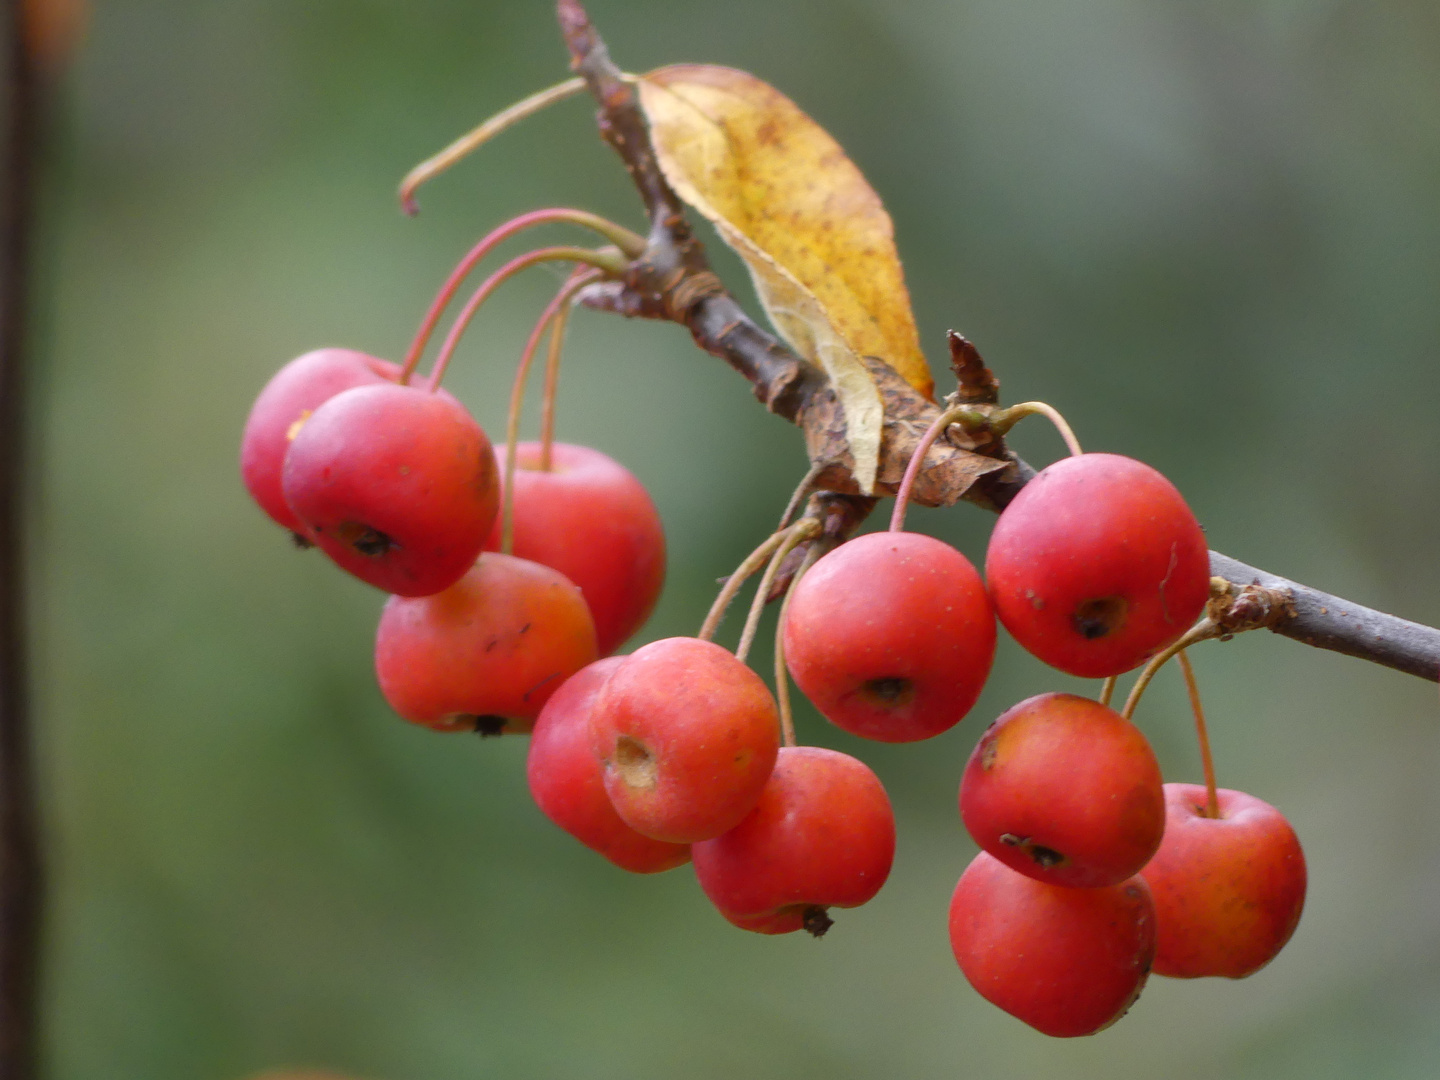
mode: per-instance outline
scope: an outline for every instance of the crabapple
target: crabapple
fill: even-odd
[[[716,837],[737,825],[755,805],[775,763],[779,746],[777,706],[766,684],[728,650],[699,638],[675,637],[652,642],[625,658],[598,695],[591,714],[592,750],[603,765],[606,791],[622,820],[642,834],[674,843],[691,843]]]
[[[596,659],[593,623],[578,589],[556,571],[539,564],[495,553],[484,553],[458,582],[440,593],[424,597],[392,596],[386,603],[377,628],[375,661],[378,684],[391,707],[407,721],[442,730],[475,730],[483,734],[528,731],[543,705],[567,678]]]
[[[543,813],[559,827],[621,868],[635,873],[653,873],[670,869],[690,861],[690,847],[647,838],[626,825],[615,811],[605,791],[600,765],[591,749],[589,718],[596,694],[623,659],[613,657],[595,661],[569,678],[549,699],[536,719],[527,757],[527,779],[531,795]]]
[[[1071,1037],[1094,1034],[1120,1019],[1139,995],[1147,979],[1155,950],[1156,916],[1149,889],[1139,876],[1100,888],[1069,888],[1040,881],[1015,872],[982,850],[965,870],[951,899],[948,927],[954,954],[969,983],[987,1000],[1048,1036]]]
[[[1161,847],[1142,873],[1154,896],[1159,928],[1154,970],[1157,974],[1185,978],[1209,976],[1247,977],[1268,963],[1288,941],[1300,920],[1308,880],[1303,853],[1294,831],[1278,810],[1254,796],[1228,789],[1217,790],[1220,817],[1206,817],[1207,793],[1203,785],[1165,784],[1167,819]]]
[[[665,578],[665,538],[659,515],[643,486],[628,470],[602,452],[587,447],[558,443],[552,445],[552,466],[547,472],[540,469],[541,444],[531,441],[517,445],[513,513],[513,554],[556,568],[580,588],[594,616],[599,654],[608,656],[645,623],[659,596]],[[498,519],[486,545],[487,550],[501,549],[501,528]],[[497,460],[503,488],[505,448],[497,447]]]
[[[398,381],[400,366],[353,350],[338,348],[326,348],[308,352],[287,363],[271,378],[255,400],[245,424],[241,448],[241,474],[247,490],[268,516],[303,539],[305,528],[285,500],[281,479],[285,457],[291,441],[315,409],[342,391],[361,385]]]
[[[856,907],[873,898],[888,877],[895,849],[895,824],[889,800],[878,778],[865,764],[847,754],[817,747],[783,747],[754,809],[731,831],[693,846],[694,869],[702,889],[729,922],[744,929],[771,935],[805,929],[819,937],[831,926],[827,907]]]
[[[962,778],[959,801],[962,818],[973,839],[1000,862],[1025,875],[1060,886],[1091,888],[1116,884],[1138,872],[1158,849],[1165,826],[1165,807],[1160,769],[1150,746],[1141,731],[1110,708],[1090,699],[1059,692],[1029,698],[1006,711],[986,730],[969,759]]]
[[[860,536],[827,553],[793,588],[782,633],[786,665],[804,693],[829,720],[851,733],[888,743],[926,739],[946,730],[963,718],[977,700],[991,667],[997,637],[993,610],[981,577],[960,551],[932,537],[910,532],[882,532]]]
[[[1106,677],[1128,671],[1180,637],[1198,619],[1209,593],[1209,560],[1204,534],[1178,491],[1162,474],[1140,462],[1114,454],[1089,453],[1062,459],[1044,469],[1022,489],[997,520],[987,550],[986,577],[998,617],[1017,642],[1041,660],[1067,673],[1084,677]]]
[[[448,395],[389,383],[345,390],[318,407],[297,433],[286,456],[282,480],[285,498],[311,538],[342,568],[373,585],[401,596],[428,596],[453,584],[474,564],[494,521],[499,495],[494,454],[485,433],[462,406]]]

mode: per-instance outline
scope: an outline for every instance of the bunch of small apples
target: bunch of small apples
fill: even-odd
[[[333,348],[310,352],[286,364],[269,382],[252,407],[242,441],[242,476],[255,501],[302,546],[319,546],[338,566],[392,595],[380,618],[376,646],[377,679],[390,705],[407,720],[441,730],[527,731],[547,700],[570,676],[628,638],[648,617],[664,581],[664,539],[658,515],[642,486],[628,470],[594,449],[556,443],[542,469],[537,444],[519,444],[513,490],[513,554],[501,554],[497,516],[504,472],[484,431],[459,402],[443,390],[406,385],[399,366],[352,350]]]
[[[854,756],[795,744],[784,691],[786,671],[826,718],[855,735],[886,742],[921,741],[951,728],[975,705],[991,668],[999,622],[1033,655],[1074,676],[1108,678],[1165,659],[1202,613],[1209,591],[1208,551],[1200,528],[1174,486],[1148,466],[1118,455],[1076,452],[1039,473],[999,516],[982,577],[960,552],[934,538],[902,530],[907,480],[890,531],[858,537],[799,567],[781,610],[776,662],[780,701],[744,661],[749,631],[736,655],[711,641],[716,611],[699,637],[658,640],[625,657],[610,656],[647,618],[664,580],[664,538],[652,502],[630,472],[596,451],[557,443],[518,444],[509,493],[501,479],[504,461],[463,406],[436,384],[410,386],[407,368],[345,349],[322,349],[287,363],[258,396],[243,434],[242,473],[252,496],[275,521],[361,579],[390,593],[377,630],[375,664],[382,692],[402,718],[439,730],[532,733],[528,785],[544,814],[623,869],[650,874],[692,862],[704,892],[729,922],[757,933],[826,932],[832,910],[866,903],[888,878],[896,835],[889,799],[875,774]],[[986,730],[964,770],[959,803],[964,824],[982,850],[958,882],[950,907],[950,939],[962,970],[981,995],[1048,1035],[1087,1035],[1114,1023],[1137,997],[1148,975],[1245,977],[1267,963],[1292,935],[1303,905],[1306,867],[1295,835],[1278,811],[1250,795],[1207,787],[1165,783],[1144,734],[1107,704],[1068,694],[1044,694],[1014,706]],[[769,562],[752,611],[753,623],[786,553],[812,535],[803,521],[770,537],[725,588]],[[501,554],[501,499],[510,517],[511,554]]]

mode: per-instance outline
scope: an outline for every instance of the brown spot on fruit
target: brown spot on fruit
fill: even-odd
[[[496,737],[504,734],[507,724],[506,718],[498,715],[488,714],[473,716],[473,730],[482,738]]]
[[[1128,602],[1122,596],[1110,596],[1085,601],[1076,607],[1071,617],[1072,626],[1086,640],[1096,640],[1117,631],[1124,625],[1128,611]]]
[[[835,922],[829,916],[826,908],[818,905],[811,905],[806,907],[802,916],[802,927],[815,938],[822,938]]]
[[[1064,864],[1067,860],[1063,854],[1051,848],[1033,843],[1029,836],[1021,836],[1006,832],[998,837],[1000,843],[1006,846],[1019,848],[1044,870]]]
[[[645,745],[628,735],[621,735],[616,742],[611,764],[628,787],[646,789],[655,787],[658,779],[658,768],[656,762]]]
[[[915,688],[913,680],[902,676],[884,676],[869,680],[862,684],[861,690],[862,694],[876,704],[888,707],[902,707],[912,702],[915,697]]]
[[[333,530],[336,536],[360,554],[368,558],[380,558],[399,545],[388,535],[363,523],[351,522],[344,522]]]
[[[1067,858],[1058,851],[1041,845],[1028,845],[1027,852],[1034,862],[1042,868],[1047,869],[1064,864]]]

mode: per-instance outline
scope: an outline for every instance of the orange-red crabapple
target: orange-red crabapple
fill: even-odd
[[[889,876],[895,850],[895,825],[891,806],[883,786],[868,766],[847,754],[817,747],[784,747],[754,809],[736,826],[719,837],[693,845],[695,872],[704,892],[725,918],[740,928],[770,935],[805,929],[819,937],[832,925],[827,908],[853,908],[872,900]]]
[[[802,691],[825,717],[852,734],[887,742],[907,742],[931,737],[951,728],[973,707],[988,676],[996,644],[995,617],[983,580],[963,554],[941,541],[915,532],[881,532],[856,537],[820,558],[793,589],[782,630],[786,664]]]
[[[619,817],[606,794],[601,767],[592,751],[589,724],[595,696],[624,658],[615,657],[598,660],[571,676],[548,700],[534,724],[527,759],[527,782],[533,798],[543,813],[566,832],[619,867],[635,873],[657,873],[690,861],[690,846],[651,839],[633,830]]]
[[[453,585],[474,563],[494,522],[499,494],[494,453],[484,432],[457,400],[444,393],[386,383],[344,390],[317,408],[292,439],[281,478],[285,498],[309,537],[345,570],[385,591],[404,596],[426,596]]]
[[[674,843],[692,843],[716,837],[737,825],[755,805],[775,763],[779,747],[778,710],[766,683],[727,649],[697,638],[677,637],[649,643],[625,658],[599,693],[591,715],[592,750],[603,765],[606,791],[622,820],[644,835]]]
[[[1157,974],[1182,978],[1213,976],[1242,978],[1254,973],[1275,957],[1292,936],[1301,916],[1307,887],[1307,871],[1300,843],[1285,817],[1271,805],[1251,795],[1228,789],[1218,789],[1219,818],[1206,817],[1207,795],[1204,786],[1174,783],[1165,785],[1167,816],[1164,840],[1142,874],[1154,896],[1160,928],[1154,969]]]
[[[1088,698],[1052,692],[1027,699],[1006,711],[983,734],[964,769],[959,796],[960,813],[973,839],[992,856],[1018,872],[1056,885],[1088,888],[1113,885],[1138,873],[1158,848],[1166,824],[1161,772],[1151,747],[1139,729],[1111,709]]]
[[[384,607],[377,630],[375,660],[378,683],[390,706],[407,721],[441,730],[464,730],[490,734],[529,731],[544,704],[570,676],[597,659],[593,623],[579,590],[556,571],[539,564],[495,553],[484,553],[457,583],[437,594],[421,597],[392,596]]]
[[[306,353],[285,364],[269,381],[256,398],[246,421],[241,443],[241,474],[248,492],[269,517],[304,541],[304,527],[285,500],[281,479],[285,457],[291,441],[315,409],[337,394],[356,386],[398,381],[401,369],[395,364],[348,348],[325,348]]]
[[[949,926],[952,949],[967,980],[987,1000],[1043,1033],[1056,1037],[1075,1037],[1097,1033],[1121,1018],[1140,994],[1147,979],[1155,949],[1156,916],[1149,889],[1140,877],[1101,888],[1069,888],[1045,883],[1015,872],[982,850],[961,876],[950,903]]]
[[[1161,473],[1138,461],[1114,454],[1089,453],[1062,459],[1045,468],[1022,489],[997,520],[987,550],[986,577],[999,619],[1019,644],[1044,662],[1076,676],[1102,678],[1128,671],[1179,638],[1197,620],[1209,595],[1209,562],[1205,536],[1179,492]]]

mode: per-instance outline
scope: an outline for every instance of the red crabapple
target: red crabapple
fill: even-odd
[[[961,876],[950,903],[949,926],[952,948],[966,979],[987,1000],[1048,1036],[1071,1037],[1094,1034],[1120,1019],[1139,995],[1147,978],[1155,950],[1156,916],[1149,889],[1140,877],[1102,888],[1069,888],[1048,884],[1014,872],[987,853],[980,852]]]
[[[853,734],[886,742],[914,741],[940,734],[962,719],[976,702],[991,668],[996,640],[995,616],[982,579],[967,559],[949,544],[915,532],[886,532],[863,535],[824,555],[794,587],[783,626],[785,661],[801,690],[830,721]]]
[[[545,702],[570,676],[596,659],[593,624],[578,589],[556,571],[538,564],[495,553],[485,553],[457,583],[442,592],[426,597],[392,596],[385,605],[377,631],[375,661],[379,686],[393,709],[407,721],[442,730],[477,730],[484,734],[528,731]]]
[[[1179,493],[1164,476],[1141,462],[1114,454],[1089,453],[1062,459],[1044,469],[1022,489],[997,520],[987,549],[986,576],[998,617],[1017,642],[1041,660],[1067,673],[1084,677],[1106,677],[1128,671],[1180,637],[1198,618],[1208,597],[1209,565],[1205,536]]]
[[[691,843],[716,837],[737,825],[755,805],[775,763],[779,745],[777,708],[773,696],[759,676],[724,648],[697,638],[676,637],[650,643],[625,658],[598,695],[591,716],[592,749],[604,767],[606,791],[622,820],[646,836],[675,843]]]
[[[532,795],[543,814],[565,831],[618,866],[634,873],[656,873],[690,861],[690,847],[647,838],[626,825],[615,811],[605,791],[601,768],[591,749],[589,719],[595,696],[623,659],[611,657],[592,663],[569,678],[548,700],[534,724],[527,760],[527,781]]]
[[[767,935],[804,929],[819,937],[831,926],[827,907],[856,907],[872,899],[887,879],[894,856],[895,828],[890,802],[878,778],[865,764],[841,752],[815,747],[781,747],[775,767],[754,808],[737,826],[717,838],[693,845],[695,872],[706,895],[731,924]]]
[[[257,503],[277,523],[303,537],[304,527],[285,501],[281,481],[284,460],[292,439],[314,410],[340,392],[358,386],[398,380],[400,366],[350,349],[326,348],[308,352],[284,365],[262,389],[251,409],[242,435],[241,470],[245,486]]]
[[[1137,873],[1158,849],[1165,826],[1165,807],[1160,770],[1151,747],[1139,729],[1111,709],[1091,699],[1052,692],[1027,699],[1006,711],[988,728],[973,751],[962,777],[959,800],[962,818],[973,839],[992,856],[1018,872],[1055,885],[1090,888],[1115,884]]]
[[[342,568],[373,585],[404,597],[434,594],[454,583],[472,566],[494,521],[499,496],[494,455],[486,435],[461,404],[447,395],[409,386],[383,384],[353,388],[337,395],[315,410],[291,443],[283,471],[283,494],[308,534]]]
[[[665,538],[660,518],[643,486],[626,468],[596,449],[560,443],[554,444],[551,470],[539,470],[540,443],[519,443],[515,476],[513,555],[552,566],[581,588],[594,618],[600,655],[609,655],[645,623],[657,600],[665,578]],[[498,551],[501,546],[501,523],[498,518],[485,548]],[[505,449],[497,447],[497,460],[503,488]]]
[[[1209,976],[1246,977],[1267,964],[1289,940],[1300,919],[1308,880],[1303,853],[1293,829],[1278,810],[1254,796],[1227,789],[1218,789],[1219,818],[1205,817],[1206,790],[1202,785],[1165,784],[1167,823],[1161,847],[1142,873],[1155,898],[1159,930],[1154,969],[1157,974],[1186,978]]]

